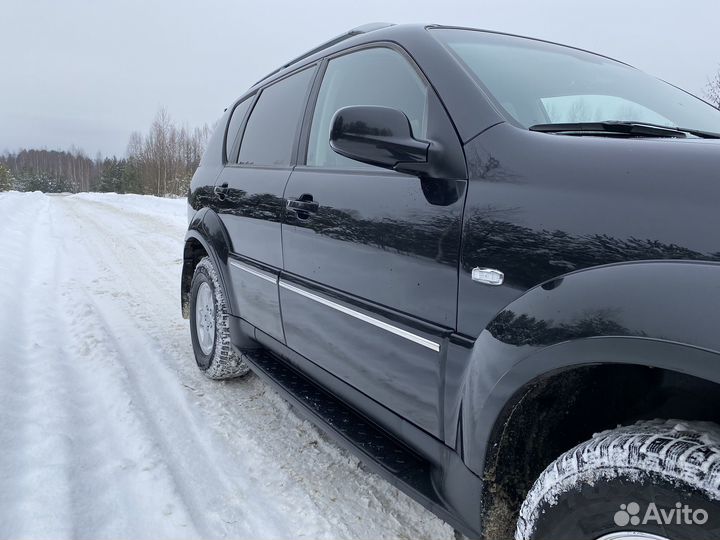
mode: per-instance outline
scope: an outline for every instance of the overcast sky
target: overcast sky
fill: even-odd
[[[498,30],[558,41],[618,58],[697,94],[702,94],[709,75],[720,65],[719,27],[720,3],[716,0],[665,1],[661,0],[420,0],[296,1],[166,0],[0,0],[2,19],[0,43],[0,152],[29,146],[66,149],[75,144],[93,157],[96,153],[124,155],[130,131],[147,129],[159,106],[165,106],[176,121],[191,125],[212,124],[229,102],[266,73],[308,49],[352,27],[372,21],[442,23]]]

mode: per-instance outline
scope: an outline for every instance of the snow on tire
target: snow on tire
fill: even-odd
[[[713,423],[654,420],[603,432],[563,454],[545,469],[531,488],[521,508],[514,540],[540,540],[628,538],[720,539],[720,427]]]
[[[190,307],[190,323],[193,348],[198,366],[209,379],[225,379],[243,376],[249,372],[249,367],[232,348],[229,327],[229,315],[224,292],[216,268],[209,257],[204,257],[196,266],[191,284]]]

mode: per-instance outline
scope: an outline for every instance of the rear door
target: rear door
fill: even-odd
[[[448,335],[455,326],[460,225],[466,184],[463,178],[427,180],[359,163],[336,154],[329,146],[330,119],[339,108],[352,105],[378,105],[400,109],[409,117],[415,138],[443,139],[449,155],[464,162],[462,150],[449,119],[428,83],[403,51],[388,45],[361,49],[329,59],[319,88],[309,132],[305,134],[307,151],[292,174],[285,192],[288,210],[282,227],[284,270],[280,283],[284,328],[288,345],[358,390],[433,434],[439,435],[442,385],[442,367]]]
[[[216,182],[215,191],[217,210],[231,238],[229,266],[238,315],[277,339],[284,342],[278,293],[278,275],[282,267],[281,224],[284,209],[282,196],[294,161],[301,122],[315,70],[313,66],[290,75],[262,89],[259,94],[247,98],[236,106],[228,126],[226,141],[227,165]]]

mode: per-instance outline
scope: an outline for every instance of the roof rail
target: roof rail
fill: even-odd
[[[394,23],[387,23],[377,22],[375,23],[370,23],[356,27],[323,43],[316,47],[297,57],[273,71],[255,83],[256,85],[286,68],[320,52],[354,36],[367,33],[387,27],[394,26]]]

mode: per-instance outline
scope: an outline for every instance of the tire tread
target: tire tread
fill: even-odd
[[[720,500],[720,426],[706,422],[690,422],[678,420],[652,420],[598,433],[591,439],[564,453],[546,468],[533,485],[521,508],[514,540],[530,540],[544,508],[554,505],[561,494],[584,484],[592,484],[599,479],[610,479],[620,477],[637,480],[648,474],[657,474],[678,487],[688,486],[700,491],[712,500]]]
[[[230,316],[224,292],[216,268],[209,257],[205,257],[198,262],[194,272],[193,280],[194,282],[199,272],[205,273],[212,283],[216,306],[216,330],[215,345],[209,366],[203,372],[209,379],[220,380],[241,377],[247,374],[251,369],[241,356],[232,347],[230,332]]]

